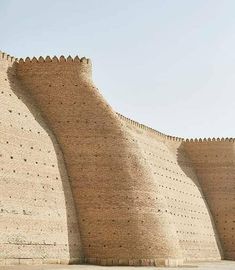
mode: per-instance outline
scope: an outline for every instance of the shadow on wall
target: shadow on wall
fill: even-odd
[[[34,117],[37,122],[44,130],[48,135],[53,145],[56,156],[58,168],[62,183],[63,187],[65,202],[67,223],[68,241],[69,261],[66,263],[79,263],[83,262],[83,257],[81,240],[79,231],[75,236],[74,230],[79,230],[77,214],[75,208],[73,197],[67,172],[62,152],[56,139],[52,132],[46,123],[46,119],[43,119],[40,112],[31,97],[28,95],[27,90],[22,87],[20,82],[15,74],[15,68],[16,64],[12,65],[14,66],[8,68],[7,74],[11,89],[16,96],[24,103]],[[73,244],[76,243],[76,245]]]
[[[223,250],[221,244],[214,220],[211,211],[203,193],[202,189],[197,179],[198,179],[197,173],[193,167],[193,165],[189,156],[188,156],[184,147],[184,142],[182,142],[178,148],[177,151],[177,162],[180,167],[187,177],[189,177],[193,182],[198,189],[202,198],[207,209],[208,214],[210,218],[211,223],[215,237],[215,238],[217,245],[221,258],[222,260],[224,257]]]

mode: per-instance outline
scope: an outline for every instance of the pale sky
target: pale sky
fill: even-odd
[[[93,80],[105,98],[115,110],[126,116],[160,131],[172,135],[186,137],[235,137],[235,5],[235,0],[56,0],[0,0],[0,23],[1,27],[0,44],[0,49],[16,57],[58,55],[76,55],[90,57],[93,63]]]

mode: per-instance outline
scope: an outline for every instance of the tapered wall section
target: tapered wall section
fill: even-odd
[[[89,263],[116,265],[120,264],[128,265],[175,264],[181,263],[183,258],[173,218],[168,211],[168,202],[162,191],[158,181],[149,165],[144,159],[143,148],[135,136],[104,100],[93,84],[91,78],[91,65],[88,59],[52,59],[47,58],[45,62],[43,59],[21,62],[17,65],[17,74],[24,86],[36,102],[57,138],[59,142],[63,152],[71,183],[74,198],[77,208],[85,261]]]
[[[67,263],[71,261],[78,261],[81,256],[81,252],[76,215],[66,171],[61,153],[56,141],[32,103],[32,101],[23,89],[16,77],[14,59],[0,52],[0,171],[0,181],[1,185],[0,196],[0,264],[35,263]]]
[[[194,166],[198,176],[199,182],[212,213],[216,226],[224,253],[225,259],[235,260],[235,192],[235,147],[234,140],[225,139],[227,140],[197,141],[193,142],[189,141],[185,143],[185,146]]]
[[[114,112],[101,95],[92,82],[90,61],[85,58],[45,58],[20,60],[13,65],[14,60],[2,55],[0,70],[1,104],[0,113],[0,151],[1,167],[2,197],[0,245],[0,258],[15,259],[23,262],[23,258],[34,260],[38,259],[50,262],[80,262],[84,257],[84,262],[105,265],[180,265],[183,261],[216,260],[223,258],[234,259],[234,218],[235,214],[234,197],[234,144],[228,141],[210,142],[194,142],[164,135]]]
[[[220,260],[222,255],[217,235],[210,212],[199,184],[193,166],[184,149],[184,143],[181,139],[175,138],[161,134],[124,117],[121,117],[126,130],[139,146],[141,150],[139,157],[140,162],[151,172],[151,181],[157,184],[159,199],[163,197],[167,204],[165,209],[154,209],[160,213],[164,211],[176,233],[179,244],[184,260],[194,261],[199,260]]]

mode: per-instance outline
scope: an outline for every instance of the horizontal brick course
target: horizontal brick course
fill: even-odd
[[[217,140],[215,147],[201,147],[204,141],[206,146],[209,141],[199,140],[193,141],[166,135],[145,126],[114,112],[100,94],[92,81],[91,60],[84,58],[37,58],[16,61],[4,54],[0,59],[0,98],[2,102],[0,125],[0,136],[2,168],[1,180],[4,185],[2,195],[4,206],[1,215],[10,216],[8,228],[3,229],[7,222],[0,221],[0,227],[4,233],[0,238],[0,257],[6,265],[8,260],[13,263],[64,263],[82,263],[108,265],[180,265],[185,261],[218,260],[222,257],[235,259],[231,247],[231,239],[234,235],[232,216],[234,190],[227,191],[225,182],[220,182],[219,191],[223,196],[222,212],[227,206],[226,215],[230,216],[227,235],[220,227],[222,220],[218,221],[216,209],[221,206],[214,194],[218,194],[210,184],[215,182],[217,178],[210,182],[210,165],[222,175],[229,174],[222,164],[229,164],[229,173],[233,173],[233,155],[229,154],[233,144],[231,139]],[[228,154],[227,160],[218,157],[206,163],[200,157],[215,152]],[[17,238],[21,242],[17,245],[19,257],[14,259],[15,250],[14,242]],[[24,196],[16,192],[20,188],[23,192]],[[1,247],[5,246],[5,251],[1,254]],[[13,222],[17,214],[18,223]],[[230,146],[223,149],[223,143]],[[232,186],[232,181],[227,182]],[[11,242],[13,236],[13,247]]]

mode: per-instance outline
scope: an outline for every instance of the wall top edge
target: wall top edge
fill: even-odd
[[[123,114],[117,113],[118,117],[128,122],[133,125],[145,130],[155,133],[155,134],[168,140],[179,141],[190,143],[194,142],[195,143],[214,142],[235,142],[235,138],[213,138],[187,138],[177,137],[165,134],[158,131],[145,125],[141,124],[140,123],[122,115]]]
[[[84,63],[91,64],[91,60],[89,58],[83,57],[79,58],[79,56],[71,57],[70,55],[67,57],[66,57],[62,55],[58,57],[56,56],[52,57],[48,56],[44,57],[41,56],[37,58],[35,57],[29,58],[31,57],[21,58],[19,59],[12,56],[4,52],[0,51],[0,59],[2,59],[6,60],[10,62],[16,62],[21,64],[28,63],[34,63],[53,62],[79,62]]]

